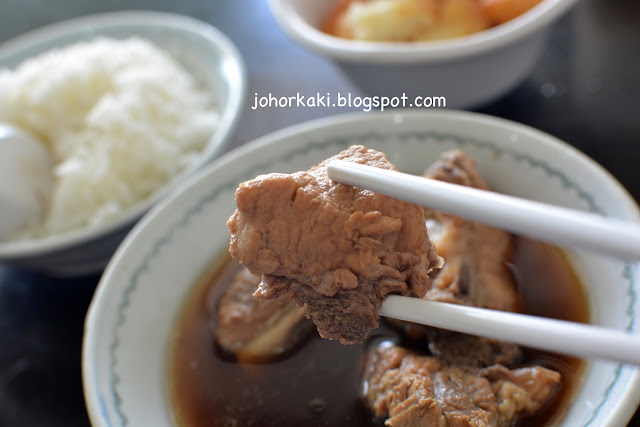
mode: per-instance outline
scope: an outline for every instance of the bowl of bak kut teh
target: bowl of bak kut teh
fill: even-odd
[[[478,336],[466,335],[378,316],[377,311],[385,297],[391,294],[594,324],[638,335],[640,276],[638,264],[591,252],[558,247],[327,179],[326,159],[337,158],[410,173],[630,221],[640,220],[638,205],[607,171],[570,145],[521,124],[470,112],[444,111],[402,111],[340,115],[300,124],[265,136],[221,157],[150,211],[130,233],[107,266],[87,314],[82,359],[85,400],[94,426],[148,425],[159,426],[329,425],[372,426],[384,425],[618,426],[627,424],[640,402],[640,373],[636,366],[601,360],[586,360]]]
[[[409,96],[412,104],[403,107],[429,107],[445,98],[447,106],[453,108],[472,108],[488,103],[507,93],[525,79],[544,50],[552,25],[575,4],[575,0],[337,0],[318,2],[311,0],[269,0],[270,8],[281,29],[295,42],[314,53],[332,59],[355,85],[370,96],[393,97]],[[425,106],[422,98],[430,100]]]

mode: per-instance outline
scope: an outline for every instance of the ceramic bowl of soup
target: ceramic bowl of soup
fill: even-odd
[[[238,267],[230,260],[227,220],[236,208],[234,194],[238,184],[263,173],[303,171],[352,145],[361,145],[384,152],[399,170],[420,175],[445,152],[458,149],[474,160],[478,172],[494,191],[631,221],[640,220],[639,208],[625,190],[608,172],[579,151],[548,135],[519,124],[479,114],[451,111],[426,112],[399,111],[390,113],[340,115],[305,123],[267,135],[218,159],[157,206],[129,234],[112,259],[100,281],[86,318],[82,363],[85,398],[93,426],[145,425],[255,425],[379,425],[362,398],[362,361],[369,349],[368,344],[345,345],[319,338],[315,332],[277,361],[244,361],[221,353],[216,343],[216,309],[220,296]],[[519,290],[527,301],[525,313],[592,323],[638,335],[640,277],[639,264],[621,261],[604,255],[554,247],[513,237],[518,243],[519,255],[511,266],[520,278]],[[526,349],[521,364],[540,364],[561,373],[560,391],[543,412],[516,425],[609,426],[626,425],[640,401],[640,373],[637,367],[601,360],[584,360]],[[384,318],[376,337],[392,332]]]
[[[447,29],[438,32],[456,35],[450,38],[440,34],[427,41],[389,41],[382,37],[375,39],[349,39],[324,32],[326,22],[346,3],[360,3],[356,1],[269,0],[270,7],[279,26],[291,39],[309,51],[334,61],[353,83],[370,96],[388,97],[392,99],[407,96],[404,107],[435,107],[446,99],[446,106],[452,108],[473,108],[495,100],[523,81],[530,72],[544,49],[553,24],[575,4],[575,0],[543,0],[529,10],[501,24],[462,35]],[[386,19],[384,14],[370,12],[358,21],[371,22],[370,27],[389,27],[390,18]],[[396,13],[404,16],[408,23],[397,23],[402,34],[406,28],[428,25],[414,22],[416,13],[410,10]],[[415,2],[398,0],[402,9],[420,9],[420,4],[443,4],[447,2]],[[531,4],[536,2],[515,0],[477,1],[487,4]],[[465,0],[446,0],[455,8],[464,8]],[[381,9],[391,2],[382,0],[371,9]],[[452,18],[451,27],[463,27],[469,25],[456,23],[457,18]],[[453,11],[452,15],[465,15]],[[442,13],[435,11],[436,17]]]

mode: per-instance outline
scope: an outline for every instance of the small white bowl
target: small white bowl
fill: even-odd
[[[356,85],[372,96],[401,97],[404,93],[411,98],[408,102],[413,103],[415,97],[446,97],[446,107],[459,108],[469,108],[494,100],[514,87],[528,75],[544,48],[551,25],[575,4],[576,0],[545,0],[524,14],[501,25],[468,36],[438,41],[407,43],[391,43],[356,41],[339,38],[322,32],[319,28],[336,5],[338,0],[317,1],[313,0],[269,0],[271,10],[281,28],[292,39],[311,51],[335,60]]]
[[[228,248],[229,236],[226,221],[235,208],[234,191],[240,182],[268,172],[291,172],[305,169],[353,144],[362,144],[385,152],[401,171],[420,173],[443,152],[455,148],[461,148],[476,160],[480,172],[495,189],[505,193],[634,221],[640,220],[638,207],[626,191],[602,168],[577,150],[548,135],[519,124],[478,114],[440,110],[429,112],[402,112],[335,116],[295,126],[266,136],[219,159],[158,205],[136,226],[113,257],[100,282],[86,318],[82,365],[85,397],[92,423],[96,426],[172,426],[175,413],[169,398],[168,359],[172,333],[179,312],[204,271]],[[585,288],[594,323],[640,335],[640,265],[608,259],[583,252],[569,252],[570,259]],[[637,367],[598,361],[586,363],[583,381],[575,395],[563,421],[562,426],[620,426],[626,424],[640,401],[640,373]]]
[[[0,261],[14,264],[56,275],[77,275],[100,271],[104,267],[122,239],[140,217],[175,185],[220,154],[234,129],[244,101],[246,89],[246,72],[239,53],[230,40],[218,30],[210,25],[192,18],[176,14],[141,11],[127,11],[92,15],[73,19],[44,27],[17,37],[0,45],[0,67],[13,67],[25,60],[54,48],[102,36],[121,38],[136,36],[149,40],[170,54],[189,71],[202,86],[213,91],[220,117],[215,131],[197,160],[149,199],[142,202],[118,220],[104,225],[33,240],[0,242]]]

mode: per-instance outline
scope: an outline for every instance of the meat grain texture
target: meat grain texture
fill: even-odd
[[[380,345],[374,352],[367,370],[367,380],[366,399],[377,416],[387,418],[385,424],[389,426],[434,426],[505,427],[511,425],[524,415],[534,413],[546,404],[557,392],[561,377],[559,373],[539,366],[525,367],[512,370],[500,365],[478,368],[461,365],[452,365],[439,358],[419,355],[387,342]]]
[[[455,303],[499,310],[514,311],[518,308],[520,301],[510,266],[513,253],[513,239],[509,233],[486,225],[450,215],[443,212],[426,209],[430,229],[439,231],[431,235],[439,253],[446,261],[445,266],[439,272],[425,298],[438,301]],[[426,170],[425,177],[459,185],[486,190],[491,189],[477,171],[473,160],[460,150],[453,150],[442,154],[441,159]]]
[[[230,254],[262,280],[255,295],[261,299],[295,300],[297,304],[305,307],[306,313],[315,323],[321,336],[347,344],[361,342],[379,323],[378,309],[386,296],[392,293],[422,298],[430,285],[430,273],[441,267],[442,262],[428,236],[422,207],[358,188],[334,182],[327,177],[326,166],[332,159],[340,159],[391,170],[396,170],[383,153],[360,146],[353,146],[307,171],[290,174],[274,173],[257,177],[240,185],[235,194],[237,209],[228,222],[231,234]]]

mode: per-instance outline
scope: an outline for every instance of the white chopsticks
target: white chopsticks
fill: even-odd
[[[628,260],[640,260],[640,224],[602,217],[597,215],[462,186],[335,159],[327,167],[329,177],[335,181],[366,189],[496,227],[510,232],[559,245],[594,251]],[[380,315],[455,331],[507,341],[530,347],[590,358],[598,358],[640,365],[640,337],[614,329],[534,316],[391,295],[383,303],[379,311]]]
[[[611,218],[607,218],[594,214],[555,206],[496,193],[439,181],[341,160],[333,160],[327,167],[328,175],[332,180],[365,189],[479,222],[521,235],[563,246],[589,250],[627,260],[640,260],[640,224]]]
[[[596,358],[640,365],[640,336],[636,336],[614,329],[572,322],[521,314],[426,300],[395,295],[390,295],[384,301],[379,311],[380,315],[446,329],[515,343],[524,346],[587,358]]]

